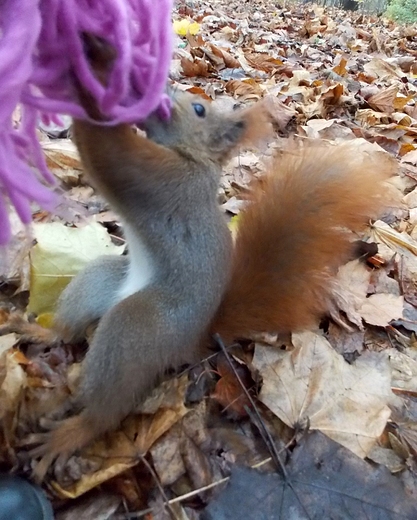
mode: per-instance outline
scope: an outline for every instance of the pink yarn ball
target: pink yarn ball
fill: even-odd
[[[27,225],[31,220],[31,202],[36,202],[47,209],[53,209],[58,197],[44,183],[54,184],[53,176],[48,170],[36,134],[37,121],[41,117],[53,117],[64,113],[79,118],[87,119],[86,114],[73,95],[71,75],[75,74],[79,80],[93,95],[102,111],[109,119],[108,124],[140,122],[157,109],[162,117],[168,117],[170,105],[165,92],[172,49],[171,0],[2,0],[0,8],[0,244],[6,243],[11,238],[7,207],[7,198],[13,204],[22,221]],[[89,32],[106,40],[117,50],[117,58],[107,86],[102,86],[91,71],[84,53],[80,36],[81,32]],[[11,119],[17,104],[21,105],[22,121],[16,126]]]

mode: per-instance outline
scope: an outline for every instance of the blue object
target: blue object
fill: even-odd
[[[53,510],[51,504],[42,489],[19,477],[7,475],[2,475],[0,478],[0,520],[54,520]]]

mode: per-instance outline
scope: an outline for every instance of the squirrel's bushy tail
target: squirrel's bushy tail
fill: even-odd
[[[284,158],[277,158],[271,171],[259,184],[255,191],[252,204],[240,215],[234,254],[233,275],[210,331],[219,333],[227,341],[247,336],[254,332],[277,332],[301,330],[312,326],[331,306],[331,281],[339,266],[348,259],[352,251],[352,231],[360,231],[387,203],[387,187],[384,182],[393,172],[394,168],[389,156],[381,152],[373,154],[361,153],[350,142],[330,148],[321,145],[307,146],[297,152],[286,154]]]

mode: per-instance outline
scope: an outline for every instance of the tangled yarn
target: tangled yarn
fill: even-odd
[[[1,0],[0,5],[0,244],[6,243],[10,237],[10,226],[8,218],[8,200],[12,203],[24,224],[31,222],[31,202],[35,202],[47,209],[52,209],[56,203],[56,195],[45,185],[45,181],[53,186],[54,180],[48,169],[36,135],[36,129],[39,118],[55,120],[60,113],[79,118],[88,118],[73,96],[71,74],[75,74],[82,85],[91,92],[110,124],[139,122],[157,109],[163,118],[169,116],[169,102],[164,93],[171,59],[171,0]],[[92,72],[84,53],[80,36],[81,32],[89,32],[109,42],[117,50],[117,57],[106,88],[100,84]],[[16,112],[16,106],[20,106],[20,118]]]

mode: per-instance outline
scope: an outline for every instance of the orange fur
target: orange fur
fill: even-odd
[[[37,447],[31,450],[32,457],[47,456],[51,460],[55,459],[58,455],[70,455],[79,449],[84,447],[101,434],[105,432],[106,429],[101,428],[99,421],[90,420],[83,411],[81,414],[60,421],[56,426],[52,426],[50,431],[45,434],[38,434],[40,441],[46,440]]]
[[[286,154],[283,159],[276,159],[270,172],[255,190],[252,204],[240,216],[234,255],[234,266],[231,280],[211,330],[220,333],[227,342],[257,332],[278,332],[302,330],[313,326],[319,317],[331,308],[331,282],[337,268],[348,259],[351,252],[351,233],[347,230],[361,231],[372,217],[376,216],[386,203],[384,180],[393,174],[392,162],[383,153],[370,156],[359,152],[348,142],[333,149],[321,145],[307,146],[300,151]]]
[[[84,413],[71,417],[60,422],[58,426],[47,434],[38,434],[42,437],[47,436],[46,441],[41,443],[41,445],[30,451],[33,458],[42,457],[34,469],[33,476],[36,482],[41,483],[44,479],[49,467],[57,457],[64,457],[65,459],[97,438],[103,432],[99,422],[91,421]]]

